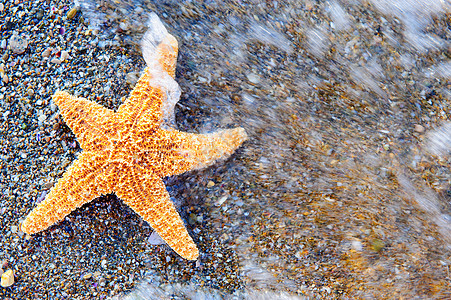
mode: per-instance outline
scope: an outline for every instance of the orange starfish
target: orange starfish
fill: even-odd
[[[226,157],[233,153],[247,137],[245,130],[241,128],[223,130],[208,134],[196,134],[181,132],[174,129],[162,129],[163,118],[175,103],[169,87],[173,82],[178,48],[176,39],[167,33],[146,59],[148,66],[136,85],[129,98],[115,112],[87,99],[74,97],[65,92],[56,92],[52,100],[57,104],[66,123],[73,131],[83,151],[51,190],[44,200],[30,213],[20,227],[25,233],[32,234],[42,231],[65,217],[77,208],[102,195],[113,192],[145,220],[173,250],[186,259],[195,260],[200,253],[186,229],[168,194],[162,179],[164,177],[183,173],[190,170],[206,167],[218,159]],[[165,83],[164,76],[169,77],[170,85]]]

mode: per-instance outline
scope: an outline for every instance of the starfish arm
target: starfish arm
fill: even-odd
[[[116,186],[114,189],[118,197],[120,198],[146,221],[150,224],[150,225],[170,247],[182,257],[189,260],[196,260],[199,254],[197,247],[188,233],[182,220],[172,202],[162,180],[151,173],[145,171],[141,172],[136,168],[131,168],[125,177],[120,186]]]
[[[146,62],[148,66],[144,71],[143,75],[139,79],[129,97],[119,108],[117,112],[121,119],[126,122],[132,127],[137,128],[141,131],[152,130],[158,127],[162,122],[165,113],[169,115],[171,113],[164,111],[173,109],[174,102],[178,101],[178,85],[174,80],[178,49],[177,40],[171,35],[167,34],[165,38],[155,47],[154,44],[155,41],[143,42],[143,51],[146,57]],[[171,101],[167,101],[169,93]]]
[[[178,42],[172,35],[168,34],[166,36],[156,49],[157,59],[164,71],[165,71],[173,78],[175,78],[175,73],[177,60],[178,50]]]
[[[32,210],[21,225],[21,230],[26,233],[33,234],[44,230],[55,223],[61,220],[77,208],[99,196],[108,192],[104,178],[105,170],[102,166],[103,162],[100,155],[95,155],[91,152],[83,152],[75,162],[68,168],[63,176],[58,181],[46,197],[37,207]]]
[[[65,122],[69,126],[76,136],[81,148],[87,151],[103,150],[107,145],[108,137],[114,137],[115,126],[114,117],[114,112],[92,101],[86,99],[73,96],[63,91],[57,91],[52,97],[53,100],[58,106]]]
[[[179,146],[175,154],[165,160],[163,169],[168,171],[163,176],[176,175],[191,170],[204,168],[211,165],[216,161],[220,159],[224,159],[230,156],[247,138],[247,134],[243,128],[237,126],[237,128],[222,130],[207,134],[197,134],[173,131],[174,137],[178,142]],[[180,161],[177,163],[171,163],[175,161]]]
[[[137,84],[131,93],[130,97],[118,108],[117,112],[118,116],[125,127],[142,131],[147,131],[156,129],[162,122],[163,116],[162,106],[163,100],[168,96],[159,88],[151,87],[149,83],[149,75],[146,70],[139,80]]]

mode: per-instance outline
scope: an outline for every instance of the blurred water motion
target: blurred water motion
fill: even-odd
[[[195,131],[207,131],[230,125],[244,126],[252,138],[238,154],[224,164],[197,176],[219,183],[207,188],[200,181],[189,188],[180,187],[175,196],[194,194],[203,212],[203,224],[209,224],[208,234],[238,254],[244,288],[237,297],[262,297],[271,291],[284,300],[295,295],[322,298],[384,298],[441,299],[449,297],[450,217],[450,153],[451,145],[450,108],[450,3],[445,1],[336,1],[220,1],[121,1],[79,1],[93,29],[98,29],[98,47],[113,44],[138,45],[150,11],[156,12],[181,44],[177,76],[182,92],[182,100],[176,108],[178,127]],[[211,287],[198,292],[191,284],[174,285],[158,291],[158,298],[169,295],[192,296],[197,299],[217,299],[227,296]],[[143,282],[134,295],[135,299],[151,299],[156,287]],[[147,282],[155,279],[157,275],[149,275]],[[189,182],[189,175],[180,178]]]

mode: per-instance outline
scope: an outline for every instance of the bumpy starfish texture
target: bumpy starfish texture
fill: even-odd
[[[166,113],[164,109],[169,94],[163,84],[159,84],[158,77],[161,71],[172,80],[175,74],[176,60],[178,48],[176,39],[168,33],[155,48],[153,53],[156,64],[147,67],[128,99],[115,112],[87,99],[74,97],[63,91],[56,92],[52,100],[57,104],[65,122],[72,129],[83,151],[50,191],[44,200],[30,213],[20,227],[25,233],[32,234],[42,231],[65,217],[77,208],[102,195],[113,192],[145,220],[173,250],[186,259],[195,260],[199,254],[197,247],[188,233],[170,197],[161,178],[208,166],[217,160],[231,155],[247,137],[245,130],[241,128],[223,130],[208,134],[196,134],[181,132],[171,128],[162,129],[163,118]]]

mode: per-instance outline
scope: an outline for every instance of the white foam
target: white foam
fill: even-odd
[[[272,45],[281,49],[289,54],[293,53],[293,49],[291,43],[284,35],[275,29],[266,25],[252,21],[250,24],[249,31],[248,33],[250,37],[259,41],[265,44]]]
[[[361,86],[378,94],[380,97],[385,98],[387,97],[387,93],[379,86],[380,78],[382,78],[383,74],[379,73],[376,66],[372,65],[368,65],[363,67],[356,66],[352,68],[350,73],[352,78],[356,83],[361,85]]]
[[[430,67],[426,70],[423,72],[425,73],[427,77],[438,77],[446,79],[451,79],[451,62],[443,62],[436,65]]]
[[[141,43],[142,53],[147,65],[152,78],[149,84],[152,86],[160,88],[166,92],[167,98],[163,103],[163,125],[162,123],[163,128],[168,127],[176,128],[175,127],[174,107],[180,98],[181,90],[178,84],[161,66],[156,55],[156,47],[162,42],[165,37],[169,34],[157,15],[154,13],[150,13],[148,24],[148,29],[144,35]]]
[[[87,28],[94,29],[99,29],[101,24],[105,21],[106,17],[106,15],[96,8],[96,3],[93,1],[89,1],[75,0],[74,3],[75,7],[78,7],[82,9],[84,18],[89,19],[89,27]]]
[[[320,27],[316,28],[312,28],[305,31],[306,36],[307,34],[308,48],[309,52],[319,58],[322,58],[328,49],[329,40],[326,35],[324,29]]]
[[[179,284],[161,285],[155,275],[143,282],[130,293],[124,297],[120,296],[113,297],[113,300],[151,300],[166,299],[175,297],[180,298],[213,300],[230,299],[269,300],[301,300],[306,298],[299,296],[290,294],[286,292],[278,292],[262,289],[247,288],[242,291],[238,291],[233,294],[226,294],[222,291],[207,287],[199,287],[199,285],[193,283]]]
[[[418,187],[414,186],[410,180],[404,175],[400,174],[398,177],[398,181],[400,185],[409,196],[412,201],[413,199],[413,204],[426,213],[429,219],[437,225],[438,229],[442,236],[445,242],[445,246],[449,249],[451,249],[451,220],[450,216],[446,214],[442,214],[440,210],[440,202],[435,192],[430,188],[426,186]]]
[[[346,12],[336,1],[333,1],[329,3],[329,8],[330,18],[332,19],[333,23],[333,28],[334,26],[336,30],[344,30],[348,29],[351,25],[350,21],[349,16]]]
[[[449,1],[437,0],[370,0],[371,3],[383,14],[394,16],[404,23],[405,29],[404,35],[408,43],[420,52],[424,52],[430,49],[440,50],[446,44],[444,40],[432,34],[424,32],[427,26],[433,21],[432,16],[436,14],[443,13],[450,9],[451,5]]]
[[[443,125],[437,129],[433,131],[428,134],[426,148],[433,154],[441,156],[449,155],[451,152],[451,121]]]

